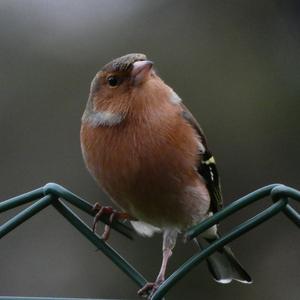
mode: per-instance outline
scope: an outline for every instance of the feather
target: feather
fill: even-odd
[[[203,131],[199,124],[190,111],[181,103],[182,111],[182,115],[185,120],[195,129],[199,137],[201,145],[201,149],[199,149],[199,161],[196,167],[199,174],[205,179],[206,185],[210,195],[211,201],[210,207],[210,211],[214,213],[220,210],[223,206],[223,201],[222,197],[220,180],[215,160],[211,152],[208,150],[207,141]],[[202,152],[204,148],[204,153]]]

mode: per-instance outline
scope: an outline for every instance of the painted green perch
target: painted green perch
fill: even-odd
[[[272,200],[272,204],[268,207],[253,217],[235,227],[229,232],[203,250],[200,251],[191,257],[174,272],[170,275],[152,296],[152,300],[158,300],[165,296],[168,291],[193,268],[221,247],[234,240],[245,233],[269,219],[281,211],[296,225],[300,228],[300,215],[289,203],[290,199],[300,201],[300,193],[299,191],[281,184],[273,184],[261,188],[233,202],[214,215],[190,229],[186,233],[186,238],[189,240],[195,237],[210,227],[228,217],[243,208],[265,197],[270,196]],[[64,202],[65,201],[77,207],[91,216],[95,215],[92,205],[60,185],[53,183],[48,183],[43,187],[7,200],[0,203],[0,213],[30,202],[35,202],[2,225],[0,227],[0,239],[4,236],[31,217],[51,204],[61,214],[79,231],[126,274],[140,287],[144,286],[147,280],[131,265],[87,226]],[[112,228],[131,239],[132,237],[132,229],[125,224],[116,221],[112,223]],[[3,297],[2,295],[0,299],[15,300],[57,300],[62,298]],[[101,221],[107,224],[109,220],[106,216],[102,216]],[[63,300],[73,300],[70,298]]]

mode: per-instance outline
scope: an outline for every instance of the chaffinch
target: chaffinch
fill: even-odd
[[[130,219],[135,230],[142,235],[150,236],[155,232],[163,232],[163,257],[160,271],[154,283],[149,283],[137,293],[141,295],[149,295],[164,281],[167,263],[175,245],[178,234],[185,231],[189,227],[198,223],[222,208],[222,198],[219,178],[214,158],[208,147],[206,138],[199,124],[174,90],[161,80],[153,68],[153,62],[149,61],[144,54],[129,54],[116,59],[105,65],[92,81],[89,98],[82,118],[81,135],[81,147],[86,166],[93,177],[114,203],[122,209],[121,213],[96,203],[95,208],[98,212],[93,228],[102,213],[109,213],[111,217]],[[236,259],[230,248],[226,246],[208,258],[209,269],[217,282],[226,283],[236,280],[245,283],[251,283],[251,278]],[[201,236],[210,243],[218,237],[218,229],[216,224]],[[108,239],[109,227],[106,226],[103,238]]]

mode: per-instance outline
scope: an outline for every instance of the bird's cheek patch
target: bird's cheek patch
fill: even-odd
[[[109,127],[114,126],[122,122],[123,118],[124,119],[122,115],[117,113],[113,113],[108,111],[96,111],[98,112],[93,112],[87,117],[85,121],[91,125],[92,127],[107,126]]]

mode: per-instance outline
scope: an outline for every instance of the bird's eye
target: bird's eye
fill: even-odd
[[[107,79],[107,81],[110,87],[117,87],[115,86],[119,85],[120,81],[118,77],[116,76],[109,76]]]

